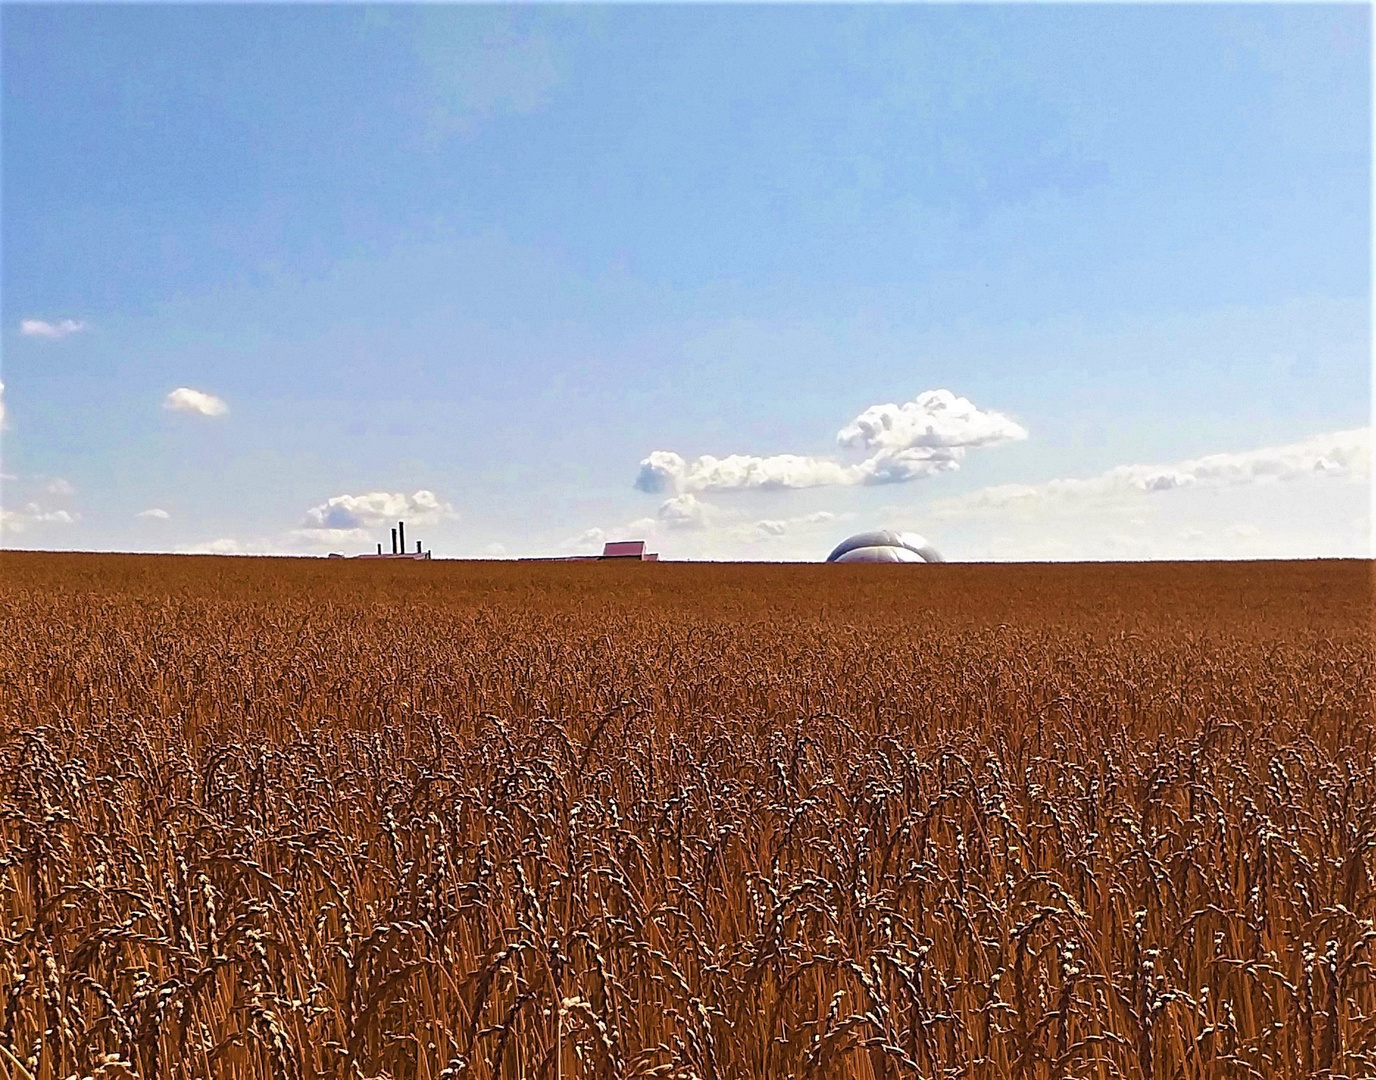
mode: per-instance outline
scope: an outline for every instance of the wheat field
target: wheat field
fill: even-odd
[[[752,1078],[1151,1078],[1376,1077],[1376,765],[1371,565],[1360,562],[1062,566],[768,566],[422,563],[0,554],[0,1076],[19,1078]]]

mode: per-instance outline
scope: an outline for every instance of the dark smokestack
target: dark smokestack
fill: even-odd
[[[379,541],[377,544],[377,553],[379,556],[382,555],[382,546]]]
[[[416,554],[421,554],[422,552],[421,543],[418,539],[416,542]]]
[[[399,553],[405,553],[406,547],[404,529],[404,522],[399,521],[398,525],[399,545]]]
[[[398,553],[397,544],[397,532],[396,528],[392,528],[391,532],[392,552],[394,555]]]

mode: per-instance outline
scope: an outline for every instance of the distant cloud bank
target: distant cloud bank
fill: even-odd
[[[209,417],[216,417],[226,414],[229,410],[228,404],[222,399],[212,394],[190,388],[180,387],[168,393],[163,402],[163,407],[168,411],[183,412]]]
[[[39,319],[23,319],[20,323],[20,332],[22,336],[51,340],[57,340],[82,331],[86,328],[86,323],[77,320],[66,319],[55,322],[49,322]]]
[[[1228,487],[1312,477],[1341,476],[1360,478],[1369,474],[1371,454],[1371,427],[1322,434],[1293,443],[1241,452],[1218,453],[1164,465],[1128,464],[1088,478],[1060,478],[1035,484],[1007,484],[988,487],[934,503],[931,512],[944,517],[1016,507],[1149,494],[1194,487]]]
[[[968,450],[1026,438],[1027,430],[1001,413],[981,410],[968,400],[944,389],[927,391],[900,405],[891,403],[870,406],[837,433],[836,442],[844,449],[868,455],[852,464],[830,458],[793,454],[758,456],[735,454],[721,458],[708,454],[689,461],[674,451],[656,450],[641,461],[634,488],[649,493],[804,489],[817,487],[903,483],[958,468]]]

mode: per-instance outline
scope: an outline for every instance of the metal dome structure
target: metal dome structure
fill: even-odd
[[[874,530],[856,534],[843,541],[831,552],[826,561],[832,563],[868,562],[873,563],[935,563],[944,561],[941,555],[922,537],[914,533],[885,530]]]

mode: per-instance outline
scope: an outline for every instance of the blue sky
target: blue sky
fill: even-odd
[[[883,525],[917,529],[952,558],[1110,558],[1365,554],[1370,550],[1371,16],[1367,6],[425,6],[5,6],[2,11],[3,544],[14,547],[301,552],[367,551],[399,512],[439,556],[587,550],[608,536],[645,535],[669,558],[820,558],[846,532]]]

